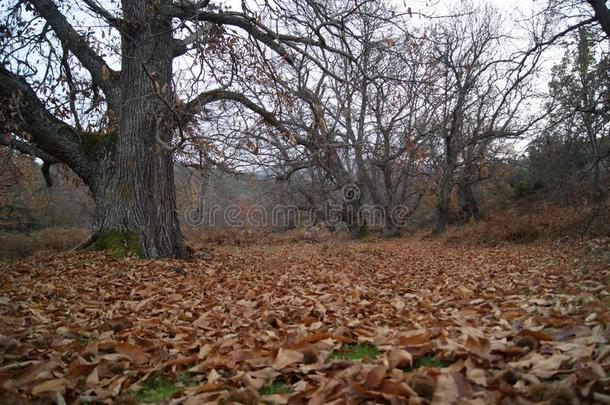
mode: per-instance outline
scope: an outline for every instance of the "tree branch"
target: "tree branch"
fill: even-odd
[[[40,159],[51,164],[60,163],[57,159],[43,150],[39,148],[34,145],[19,139],[12,135],[7,133],[0,137],[0,144],[6,146],[10,148],[18,151],[29,156],[35,157]]]
[[[606,0],[587,0],[593,9],[595,13],[595,17],[608,37],[610,37],[610,11],[606,3]]]
[[[120,31],[122,28],[123,19],[117,17],[104,8],[95,0],[82,0],[87,6],[91,11],[95,13],[101,17],[109,24]]]
[[[91,169],[97,164],[86,153],[82,153],[82,144],[81,133],[49,112],[30,86],[23,79],[4,68],[0,65],[0,135],[1,143],[27,154],[38,157],[50,164],[62,162],[67,164],[84,180],[94,180],[95,175]],[[28,142],[21,140],[27,137],[31,138]]]
[[[69,49],[91,75],[93,82],[101,88],[106,96],[106,100],[111,110],[118,112],[120,108],[120,97],[119,76],[118,72],[111,70],[103,59],[93,51],[87,42],[86,38],[79,34],[68,22],[66,18],[59,10],[56,4],[50,0],[29,0],[41,17],[47,21],[66,48]]]
[[[235,101],[245,106],[245,107],[261,116],[265,122],[280,130],[284,135],[288,136],[299,144],[304,145],[308,145],[307,140],[297,136],[293,132],[286,127],[292,123],[282,122],[271,112],[258,105],[241,93],[227,90],[215,89],[200,94],[192,100],[187,103],[186,110],[191,115],[200,111],[207,104],[218,101],[225,100],[230,100]]]

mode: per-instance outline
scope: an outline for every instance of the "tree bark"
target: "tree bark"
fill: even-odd
[[[475,145],[470,145],[464,152],[464,161],[465,161],[458,186],[458,201],[460,209],[458,220],[459,225],[463,225],[467,223],[472,219],[480,222],[481,216],[479,204],[476,198],[473,187],[476,182],[478,177],[477,170],[477,162],[474,155],[475,151]]]
[[[436,212],[435,219],[435,224],[433,230],[433,234],[441,234],[446,231],[449,220],[449,209],[450,197],[452,186],[451,180],[444,178],[439,188],[437,195],[437,202],[435,212]]]
[[[456,153],[453,138],[453,136],[445,137],[446,159],[444,163],[442,176],[437,191],[437,197],[435,223],[433,230],[433,234],[441,234],[446,231],[449,221],[449,206],[451,198],[451,194],[453,187],[453,174],[455,170]]]
[[[123,0],[124,18],[132,23],[134,28],[122,34],[122,65],[120,81],[122,100],[115,150],[107,156],[99,174],[100,183],[93,187],[96,204],[96,225],[101,235],[134,233],[138,234],[144,255],[151,258],[174,257],[184,258],[188,256],[179,226],[175,192],[172,153],[157,143],[158,137],[168,144],[171,139],[171,130],[163,128],[162,121],[167,109],[162,99],[165,94],[171,94],[172,56],[171,46],[172,40],[170,19],[155,15],[153,6],[147,0]]]
[[[462,225],[466,224],[472,219],[478,221],[481,219],[480,208],[473,191],[472,184],[469,180],[466,180],[459,185],[459,201],[460,207],[459,224]]]
[[[399,229],[398,228],[391,217],[391,215],[387,215],[384,219],[384,225],[382,229],[382,234],[384,238],[391,238],[396,237],[400,235]]]

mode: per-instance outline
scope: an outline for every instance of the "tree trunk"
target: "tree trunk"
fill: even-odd
[[[172,153],[160,145],[157,138],[168,144],[171,140],[171,131],[162,125],[167,109],[162,98],[171,93],[172,58],[171,51],[171,21],[154,15],[154,5],[145,0],[123,0],[124,19],[133,23],[132,28],[122,33],[121,95],[123,100],[118,121],[118,135],[113,150],[109,152],[106,164],[101,165],[98,180],[92,189],[96,203],[96,224],[103,245],[105,238],[121,239],[122,243],[139,245],[144,256],[152,258],[173,257],[184,258],[188,256],[179,226],[177,212]],[[134,243],[134,234],[138,240]]]
[[[452,174],[447,168],[447,170],[443,177],[437,193],[437,199],[435,220],[435,224],[433,230],[433,234],[441,234],[446,231],[449,220],[449,206],[452,187],[453,189]]]
[[[459,203],[460,207],[459,222],[460,225],[463,225],[469,222],[472,217],[475,221],[479,221],[481,217],[478,201],[476,200],[472,186],[472,184],[469,180],[465,179],[459,186]]]
[[[384,238],[391,238],[396,237],[400,235],[398,228],[389,214],[385,214],[387,215],[384,218],[384,225],[382,230],[382,234]]]
[[[446,231],[449,219],[448,202],[445,198],[444,200],[439,200],[436,207],[435,226],[434,224],[433,233],[436,234],[441,234]]]
[[[346,223],[348,228],[351,239],[356,240],[362,238],[363,234],[367,232],[367,228],[362,216],[361,207],[361,202],[359,198],[357,200],[345,202],[343,209],[343,219]]]
[[[112,248],[119,254],[132,251],[150,258],[174,257],[185,258],[189,256],[184,246],[177,215],[172,152],[166,145],[171,144],[172,132],[171,125],[164,125],[170,119],[175,100],[172,88],[172,33],[171,18],[158,11],[165,1],[139,0],[122,0],[121,53],[121,73],[111,72],[101,58],[89,49],[84,38],[74,31],[51,1],[35,1],[36,9],[91,74],[97,86],[103,90],[111,124],[100,133],[87,133],[73,127],[51,114],[26,81],[0,66],[0,127],[10,128],[10,132],[27,133],[33,138],[28,144],[16,138],[10,141],[10,146],[42,159],[46,164],[65,163],[89,186],[96,204],[95,222],[97,248]],[[7,117],[27,117],[14,120],[9,122]]]

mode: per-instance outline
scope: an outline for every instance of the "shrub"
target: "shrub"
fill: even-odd
[[[534,181],[527,178],[511,185],[512,190],[516,198],[522,198],[526,197],[530,195],[535,191],[542,188],[543,184],[539,181]]]
[[[89,235],[90,231],[82,228],[65,228],[54,227],[47,228],[27,234],[23,233],[13,234],[0,234],[0,259],[20,258],[28,256],[41,251],[53,251],[55,252],[68,250],[74,247]]]

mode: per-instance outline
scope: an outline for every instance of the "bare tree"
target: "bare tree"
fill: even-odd
[[[2,12],[7,22],[2,34],[0,80],[2,143],[43,160],[48,165],[60,163],[68,165],[88,186],[96,203],[95,227],[101,247],[117,238],[119,244],[129,244],[148,257],[188,257],[179,227],[173,178],[174,150],[190,141],[194,122],[205,117],[206,106],[226,100],[244,105],[269,121],[273,120],[263,107],[253,102],[239,89],[231,89],[231,79],[217,75],[216,64],[227,62],[239,66],[239,50],[234,46],[239,37],[254,41],[276,54],[288,65],[308,56],[309,50],[316,47],[331,51],[323,37],[331,31],[322,25],[314,33],[306,28],[304,37],[269,29],[255,13],[245,8],[240,12],[227,10],[208,1],[174,1],[124,0],[119,4],[113,1],[105,8],[95,0],[71,3],[48,0],[31,0],[4,5]],[[302,1],[298,7],[318,13],[316,3]],[[271,6],[263,10],[269,21],[278,18]],[[82,27],[70,24],[69,20],[85,22]],[[179,74],[174,66],[189,66]]]
[[[519,58],[517,53],[511,54],[504,51],[501,44],[508,37],[502,31],[502,17],[490,7],[479,9],[469,9],[470,5],[464,4],[466,8],[461,17],[454,18],[447,22],[434,27],[430,36],[433,43],[432,57],[438,66],[438,86],[431,95],[431,103],[438,108],[438,121],[433,125],[439,144],[431,152],[436,155],[436,212],[434,232],[441,233],[445,231],[450,219],[449,210],[456,170],[466,164],[464,174],[471,178],[473,153],[479,143],[521,136],[541,120],[540,116],[529,117],[525,114],[529,97],[529,81],[536,69],[541,51]],[[473,196],[466,180],[462,188],[474,209]]]

